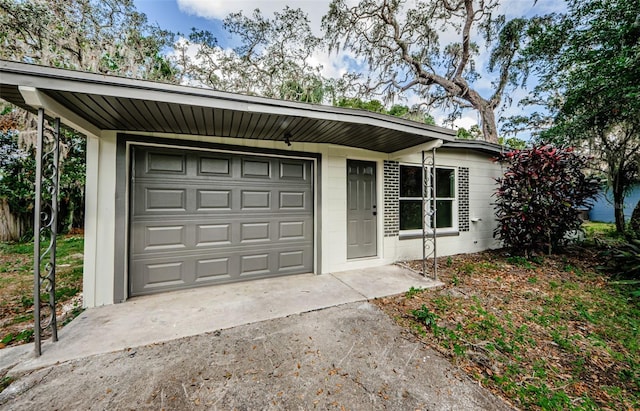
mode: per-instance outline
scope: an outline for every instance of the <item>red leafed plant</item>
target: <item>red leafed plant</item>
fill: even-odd
[[[527,149],[510,151],[501,155],[496,159],[506,167],[503,177],[496,179],[499,187],[495,193],[496,200],[495,205],[498,224],[493,236],[503,241],[504,245],[526,255],[544,250],[549,253],[560,244],[569,232],[580,230],[581,224],[578,209],[588,207],[598,192],[601,184],[599,180],[585,173],[590,164],[590,158],[576,153],[570,148],[560,148],[549,145],[541,145]]]

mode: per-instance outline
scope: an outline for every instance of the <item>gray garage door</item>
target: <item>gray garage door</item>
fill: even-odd
[[[133,152],[131,195],[131,230],[129,275],[131,296],[205,285],[308,272],[313,271],[313,179],[311,162],[306,160],[146,147],[134,147]]]

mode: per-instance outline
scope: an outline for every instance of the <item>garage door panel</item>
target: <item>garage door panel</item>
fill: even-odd
[[[245,244],[249,242],[257,242],[259,241],[267,242],[271,241],[270,232],[274,231],[270,229],[271,222],[254,222],[252,223],[240,223],[240,243]]]
[[[279,243],[285,243],[293,241],[313,241],[313,220],[309,218],[301,218],[289,217],[278,222],[278,226],[277,239]]]
[[[165,252],[173,250],[183,250],[189,247],[189,243],[190,229],[189,225],[178,222],[167,221],[160,223],[155,222],[145,223],[137,223],[132,226],[132,245],[131,250],[133,254],[150,253]]]
[[[174,215],[183,215],[187,213],[218,213],[225,214],[229,211],[255,213],[272,211],[285,213],[290,212],[302,211],[306,214],[310,213],[313,207],[313,193],[309,188],[291,189],[283,190],[267,185],[263,187],[252,185],[250,189],[241,184],[207,184],[195,185],[180,181],[159,184],[136,181],[136,185],[133,198],[135,202],[133,211],[135,216],[141,216],[164,213]]]
[[[309,171],[305,163],[303,162],[288,160],[281,160],[279,170],[280,170],[279,177],[282,180],[288,180],[292,182],[295,181],[303,183],[307,181]]]
[[[232,237],[231,236],[231,223],[222,223],[220,224],[200,224],[196,226],[196,240],[195,247],[219,246],[217,247],[227,244],[231,244]]]
[[[283,242],[277,243],[251,242],[242,244],[226,245],[222,247],[209,247],[193,248],[174,250],[162,250],[144,251],[137,253],[132,253],[131,256],[134,262],[143,261],[150,263],[158,261],[186,261],[213,258],[261,254],[267,252],[280,252],[302,250],[305,252],[312,250],[312,242],[301,240],[299,241]],[[276,264],[273,268],[277,268]]]
[[[150,264],[145,266],[147,279],[146,284],[153,287],[158,286],[163,286],[173,284],[179,284],[183,283],[183,272],[184,262],[169,262],[171,263]]]
[[[306,202],[305,200],[306,194],[304,191],[280,191],[279,196],[279,209],[304,209]]]
[[[241,190],[241,195],[240,193],[241,200],[240,202],[242,210],[271,210],[271,191]]]
[[[201,259],[196,262],[196,282],[200,283],[207,282],[212,282],[231,279],[230,262],[230,257],[221,257],[219,258],[209,258]]]
[[[150,294],[161,291],[184,288],[195,281],[195,276],[192,261],[179,258],[165,257],[167,258],[157,258],[149,260],[143,260],[135,261],[130,268],[131,272],[130,277],[131,288],[137,290],[136,295]]]
[[[278,267],[279,270],[285,269],[300,268],[304,267],[304,250],[296,250],[294,251],[280,252],[278,262],[279,262]]]
[[[296,216],[287,216],[274,222],[269,216],[258,216],[233,219],[229,218],[208,218],[204,224],[201,219],[191,217],[183,220],[168,216],[162,223],[155,220],[143,220],[132,224],[132,254],[138,256],[149,254],[173,252],[195,252],[199,249],[247,247],[255,243],[260,247],[264,247],[266,242],[269,246],[275,247],[305,241],[311,242],[313,238],[313,221],[310,217]]]
[[[279,233],[278,240],[297,240],[304,239],[307,231],[305,221],[280,221],[279,224]]]
[[[222,190],[200,189],[195,189],[197,194],[196,197],[196,211],[215,211],[232,210],[232,190],[228,189]]]
[[[157,250],[161,249],[163,250],[171,248],[186,248],[186,227],[182,225],[174,225],[170,226],[149,226],[145,227],[145,241],[144,250]]]
[[[146,188],[144,191],[144,212],[153,211],[180,211],[178,212],[186,211],[187,207],[186,200],[187,197],[186,190],[182,189],[158,188]]]
[[[198,175],[201,176],[230,177],[232,170],[232,159],[227,157],[207,156],[201,156],[198,160]]]
[[[313,193],[310,161],[292,159],[236,155],[228,153],[213,153],[135,147],[134,175],[132,182],[132,201],[130,259],[130,295],[142,295],[161,291],[313,271]]]
[[[269,253],[262,252],[258,254],[242,255],[240,258],[240,276],[254,275],[268,274],[271,272],[269,268]]]
[[[148,152],[146,162],[145,175],[161,175],[165,174],[178,175],[186,175],[186,154],[181,154],[162,152]]]
[[[267,158],[261,159],[242,159],[242,177],[246,179],[254,178],[267,179],[272,178],[272,160]]]
[[[264,248],[255,247],[251,249],[241,248],[218,250],[206,253],[193,253],[188,256],[172,253],[162,253],[146,256],[132,265],[133,278],[131,288],[136,290],[135,295],[142,295],[165,291],[188,288],[195,286],[227,283],[246,280],[272,277],[276,275],[284,275],[308,272],[312,272],[312,242],[304,242],[296,247],[274,248],[265,252]]]

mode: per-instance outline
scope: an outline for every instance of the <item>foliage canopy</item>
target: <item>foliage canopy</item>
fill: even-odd
[[[132,0],[99,1],[95,0],[0,0],[0,58],[4,59],[48,66],[170,82],[177,82],[177,68],[164,53],[174,43],[174,34],[148,23],[146,16],[136,10]],[[34,140],[37,125],[33,116],[11,105],[2,105],[3,110],[0,116],[0,174],[2,181],[0,188],[0,200],[7,205],[10,214],[19,221],[18,230],[8,230],[3,226],[0,236],[17,240],[29,232],[33,220]],[[75,132],[63,129],[61,139],[59,211],[58,220],[62,231],[82,226],[84,218],[85,139]],[[3,221],[8,221],[7,216],[0,216]],[[1,213],[8,212],[3,206]]]
[[[257,8],[249,17],[240,12],[231,14],[224,19],[224,28],[239,40],[240,45],[230,50],[220,47],[211,32],[194,29],[187,40],[176,44],[179,57],[178,63],[184,70],[183,76],[187,81],[221,90],[251,95],[260,95],[272,98],[317,103],[324,102],[328,80],[320,75],[321,66],[311,64],[311,56],[321,46],[321,39],[313,35],[307,16],[302,10],[286,7],[282,12],[276,12],[273,18],[265,17]],[[188,48],[193,45],[198,49],[194,57],[189,57]]]
[[[423,100],[425,105],[446,108],[450,113],[450,120],[456,119],[462,109],[476,109],[481,119],[482,133],[485,139],[497,143],[498,137],[494,111],[501,105],[508,84],[515,85],[520,71],[517,58],[521,45],[521,35],[526,27],[526,19],[507,20],[504,15],[497,14],[498,1],[448,0],[407,2],[402,0],[362,0],[353,8],[344,0],[332,0],[329,13],[323,19],[323,26],[330,48],[348,50],[367,61],[370,74],[362,80],[363,91],[369,93],[378,92],[390,99],[408,90],[414,90]],[[475,84],[479,76],[475,59],[479,54],[481,42],[490,50],[488,69],[495,74],[491,96],[482,96]],[[456,32],[457,39],[441,44],[442,32]]]
[[[541,79],[527,102],[544,106],[549,112],[548,118],[537,112],[529,118],[523,117],[515,120],[512,125],[527,123],[534,127],[543,128],[539,141],[571,145],[588,152],[600,161],[612,188],[617,230],[623,232],[625,227],[623,208],[625,193],[638,177],[640,162],[640,75],[640,3],[636,0],[568,0],[568,13],[545,16],[531,20],[527,31],[530,42],[523,55]]]
[[[344,98],[344,97],[335,102],[335,106],[340,107],[354,108],[364,110],[395,116],[431,125],[435,125],[435,120],[430,114],[422,109],[418,106],[414,107],[409,107],[404,105],[396,104],[387,109],[381,101],[375,99],[367,101],[357,98]]]
[[[24,1],[0,0],[0,58],[49,66],[156,80],[173,81],[175,70],[163,53],[165,48],[171,46],[174,40],[173,34],[148,23],[146,15],[137,11],[132,0],[112,0],[108,1],[90,0],[30,0]]]

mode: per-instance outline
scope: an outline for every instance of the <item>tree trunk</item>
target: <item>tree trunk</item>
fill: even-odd
[[[72,195],[71,197],[70,195],[69,208],[69,216],[67,221],[67,225],[66,229],[67,233],[71,233],[73,229],[74,219],[75,206]]]
[[[639,200],[635,207],[631,217],[630,223],[630,227],[632,231],[636,234],[636,236],[640,238],[640,200]]]
[[[4,198],[0,200],[0,241],[18,241],[24,234],[24,226],[21,220],[13,215],[10,211],[7,201]]]
[[[615,219],[616,231],[620,233],[623,233],[625,229],[624,202],[624,189],[621,183],[620,185],[615,177],[614,179],[614,183],[612,188],[613,192],[614,208],[614,215]]]
[[[498,143],[498,136],[496,123],[495,116],[495,112],[487,104],[482,106],[477,106],[476,108],[481,117],[482,127],[483,134],[486,141],[493,143]]]

